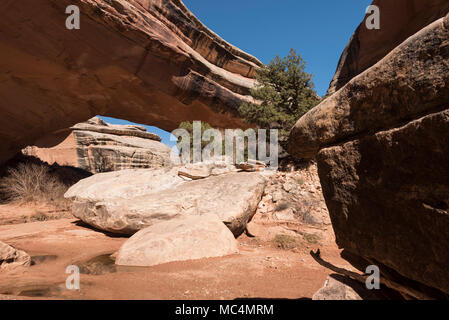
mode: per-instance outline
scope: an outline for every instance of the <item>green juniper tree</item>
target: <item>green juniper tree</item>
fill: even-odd
[[[251,90],[251,94],[256,103],[245,103],[240,106],[239,111],[247,122],[256,124],[263,129],[279,129],[279,140],[282,147],[285,147],[289,132],[298,119],[308,111],[319,103],[320,99],[316,93],[312,79],[313,75],[305,71],[305,62],[299,54],[292,48],[288,55],[281,59],[278,55],[266,66],[258,70],[256,74],[257,86]]]

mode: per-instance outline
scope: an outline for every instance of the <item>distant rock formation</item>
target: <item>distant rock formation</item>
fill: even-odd
[[[299,158],[317,158],[320,179],[339,247],[344,249],[343,256],[363,272],[368,265],[377,265],[381,271],[381,277],[389,282],[389,286],[400,291],[405,297],[447,299],[449,292],[448,266],[449,254],[449,124],[449,15],[426,26],[427,19],[412,24],[425,26],[398,46],[379,61],[351,80],[340,89],[300,119],[292,130],[289,142],[289,153]],[[407,30],[409,20],[403,21],[391,12],[381,8],[386,34],[391,31],[386,27],[397,22]],[[425,1],[425,5],[432,4],[434,12],[447,11],[447,1]],[[383,37],[371,43],[370,48],[384,45]],[[424,5],[424,1],[409,1],[417,5]],[[398,40],[392,32],[392,43]],[[390,1],[396,5],[405,1]],[[375,1],[380,4],[386,1]],[[388,20],[389,15],[394,22]]]
[[[174,164],[170,158],[171,148],[161,143],[161,138],[153,133],[147,132],[145,127],[133,125],[110,125],[99,118],[95,117],[86,122],[78,124],[70,128],[71,132],[66,137],[63,142],[52,148],[41,148],[34,146],[27,147],[22,152],[26,155],[36,157],[45,162],[52,164],[66,165],[80,168],[92,173],[96,173],[137,168],[156,168],[169,167]]]
[[[262,65],[258,60],[228,43],[206,27],[178,0],[153,1],[143,0],[33,0],[11,1],[2,4],[0,15],[0,96],[2,100],[0,107],[0,141],[0,164],[10,158],[26,146],[36,144],[36,140],[59,130],[68,128],[99,114],[155,126],[168,131],[174,130],[183,121],[202,120],[218,128],[249,127],[242,121],[237,108],[250,98],[250,90],[254,85],[254,71]],[[80,30],[67,30],[65,23],[67,18],[66,9],[69,5],[77,5],[81,12]],[[60,144],[61,140],[40,147],[50,147]]]

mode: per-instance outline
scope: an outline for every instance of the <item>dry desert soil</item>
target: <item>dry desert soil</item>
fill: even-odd
[[[32,267],[2,271],[0,279],[0,299],[187,299],[212,299],[265,298],[310,299],[316,291],[322,287],[329,271],[315,262],[309,252],[319,248],[324,259],[338,266],[352,268],[339,256],[340,252],[335,243],[332,227],[315,228],[297,223],[265,222],[256,216],[253,220],[253,229],[258,231],[256,237],[242,236],[238,239],[240,254],[224,257],[172,263],[146,268],[115,266],[112,256],[128,238],[114,236],[95,230],[75,219],[70,218],[22,223],[17,216],[32,216],[33,208],[26,208],[15,205],[2,205],[0,211],[0,240],[26,252],[32,256]],[[65,283],[67,278],[66,269],[69,265],[76,265],[81,269],[80,290],[67,290]],[[299,241],[295,245],[284,248],[272,240],[274,233],[297,233]],[[316,234],[312,239],[300,236],[301,234]],[[65,212],[59,215],[65,217]]]

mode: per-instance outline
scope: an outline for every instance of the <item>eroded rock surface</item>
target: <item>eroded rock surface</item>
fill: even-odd
[[[449,161],[449,150],[448,146],[449,134],[449,15],[425,27],[392,51],[382,60],[352,80],[342,88],[300,119],[292,131],[290,139],[290,152],[300,158],[317,157],[319,174],[324,194],[336,235],[337,244],[347,252],[346,257],[363,271],[370,264],[379,265],[382,275],[397,284],[395,289],[405,288],[402,293],[420,298],[424,297],[445,298],[449,292],[449,282],[447,268],[449,261]]]
[[[349,285],[341,281],[338,281],[335,277],[329,276],[326,280],[323,287],[319,290],[313,295],[312,300],[317,300],[321,301],[326,300],[330,300],[334,301],[339,300],[363,300],[361,296]],[[356,284],[358,288],[362,287],[362,284],[352,281],[352,285]]]
[[[311,226],[322,227],[331,225],[329,215],[323,195],[318,175],[316,163],[311,162],[302,164],[300,167],[292,167],[287,170],[279,171],[272,175],[268,181],[264,192],[264,196],[258,206],[258,212],[260,216],[268,221],[300,222]]]
[[[179,216],[168,221],[157,223],[136,233],[128,240],[124,244],[119,250],[116,261],[116,265],[131,266],[151,266],[176,261],[182,261],[225,256],[238,253],[237,242],[234,236],[217,215],[211,214],[206,215],[188,216]]]
[[[246,229],[246,224],[254,214],[264,190],[266,179],[259,173],[248,173],[244,172],[223,174],[198,180],[186,180],[177,173],[186,169],[182,167],[175,167],[171,169],[150,170],[126,170],[117,172],[98,174],[83,180],[69,189],[65,196],[73,200],[73,212],[74,216],[99,229],[115,233],[132,234],[155,223],[172,219],[180,215],[216,214],[235,235],[240,235]]]
[[[30,266],[31,262],[31,258],[26,252],[17,249],[0,241],[0,270],[5,269],[10,269],[22,266],[26,267]]]
[[[51,147],[61,142],[58,130],[65,129],[99,114],[156,126],[171,132],[183,121],[203,120],[215,127],[226,128],[245,127],[237,111],[242,102],[249,99],[249,93],[254,84],[254,72],[261,64],[258,60],[226,42],[203,25],[184,5],[181,0],[158,1],[138,0],[33,0],[13,1],[7,0],[2,5],[0,16],[0,62],[1,131],[0,162],[5,161],[26,146],[35,144],[36,139],[53,133],[56,139],[43,142],[39,147]],[[81,13],[80,30],[67,30],[65,23],[67,18],[66,9],[70,4],[79,6]]]
[[[146,131],[145,127],[133,125],[111,125],[98,118],[94,117],[86,122],[78,124],[72,127],[63,142],[51,148],[41,148],[34,146],[27,147],[22,151],[25,155],[34,156],[50,164],[66,165],[80,168],[92,173],[96,173],[138,168],[153,168],[170,167],[176,164],[176,156],[171,158],[171,148],[160,142],[161,138],[155,134]]]
[[[445,16],[449,9],[449,2],[445,0],[374,0],[372,4],[378,6],[380,13],[380,29],[367,29],[365,19],[355,32],[341,56],[337,69],[329,88],[328,92],[329,96],[341,88],[353,78],[369,68],[375,64],[409,37],[436,20]]]

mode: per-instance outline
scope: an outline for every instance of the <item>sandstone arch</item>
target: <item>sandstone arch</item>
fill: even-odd
[[[40,138],[41,144],[57,144],[64,135],[57,132],[96,115],[104,115],[152,125],[171,131],[183,120],[204,120],[217,127],[245,127],[236,110],[243,100],[249,99],[249,90],[254,84],[254,72],[261,64],[257,59],[229,44],[207,28],[178,0],[153,1],[149,0],[25,0],[21,1],[5,0],[0,13],[0,139],[0,162],[5,161],[26,145],[32,144]],[[67,30],[65,26],[65,8],[73,3],[81,8],[81,30]]]

